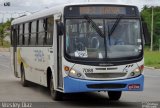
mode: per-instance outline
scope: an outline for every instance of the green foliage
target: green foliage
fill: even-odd
[[[10,46],[10,42],[6,41],[3,41],[3,44],[3,46],[1,46],[0,47],[1,48],[9,48]],[[0,41],[0,45],[1,45],[2,43],[1,44],[2,41]]]
[[[9,35],[10,35],[10,33],[11,21],[7,21],[6,23],[0,24],[0,39],[1,43],[0,41],[2,47],[4,44],[4,38]]]
[[[159,44],[160,34],[160,7],[155,7],[153,8],[154,10],[154,17],[153,15],[154,19],[153,27],[154,25],[153,30],[153,48],[154,50],[158,50],[159,48],[159,46],[160,42]],[[146,23],[147,23],[148,28],[149,32],[150,34],[151,32],[151,22],[152,18],[151,20],[152,16],[152,8],[151,7],[145,6],[144,5],[142,12],[141,10],[141,15]]]

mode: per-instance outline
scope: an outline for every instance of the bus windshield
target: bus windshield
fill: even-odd
[[[142,41],[140,31],[140,23],[139,19],[125,19],[121,18],[114,29],[115,30],[112,30],[117,20],[116,18],[114,19],[92,19],[92,20],[101,31],[104,35],[105,36],[100,36],[94,26],[85,19],[66,19],[66,32],[65,36],[66,36],[65,40],[65,44],[66,54],[72,57],[85,59],[86,58],[94,58],[98,59],[111,58],[111,59],[131,57],[139,56],[139,55],[142,51]],[[112,33],[109,32],[113,31],[112,32]]]

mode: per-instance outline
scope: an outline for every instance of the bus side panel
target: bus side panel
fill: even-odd
[[[47,49],[48,51],[47,47],[21,47],[20,49],[20,46],[17,50],[18,52],[18,56],[17,54],[19,61],[18,59],[19,65],[20,67],[20,62],[24,64],[23,65],[25,69],[26,80],[28,80],[35,83],[42,85],[47,86],[47,82],[46,75],[48,64],[48,54]]]

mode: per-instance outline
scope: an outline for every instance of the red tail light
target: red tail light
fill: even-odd
[[[141,72],[143,71],[144,67],[144,65],[141,65],[139,68]]]

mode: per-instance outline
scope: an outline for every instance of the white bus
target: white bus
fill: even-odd
[[[123,91],[143,91],[144,76],[142,73],[144,68],[143,49],[143,33],[140,15],[137,6],[122,5],[86,3],[84,4],[74,4],[58,6],[39,12],[13,20],[11,30],[11,43],[12,45],[11,50],[12,66],[15,77],[21,78],[22,86],[27,86],[28,82],[33,82],[49,88],[53,99],[58,100],[62,99],[64,93],[88,92],[97,91],[107,91],[110,99],[115,100],[119,100]]]

